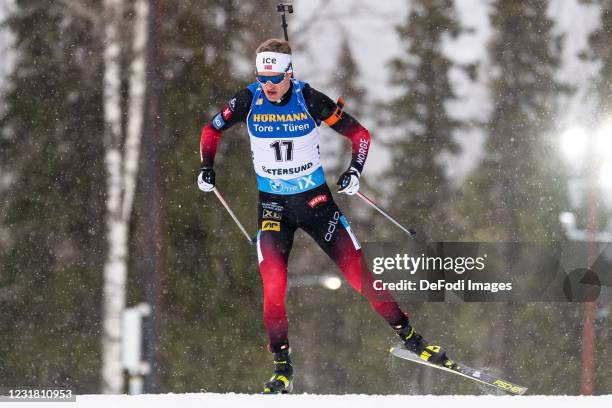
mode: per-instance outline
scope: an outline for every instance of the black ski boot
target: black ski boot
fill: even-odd
[[[293,386],[293,372],[292,363],[290,357],[290,350],[288,345],[284,345],[278,353],[268,347],[274,356],[274,371],[273,375],[268,382],[265,383],[263,393],[266,394],[280,394],[291,393]]]
[[[404,346],[411,351],[427,362],[448,368],[452,368],[456,367],[456,363],[447,357],[446,352],[442,347],[435,345],[430,345],[420,334],[416,333],[414,329],[407,320],[405,323],[394,328],[402,340]]]

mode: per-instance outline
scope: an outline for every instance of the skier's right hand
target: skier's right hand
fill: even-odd
[[[198,186],[202,191],[206,192],[210,192],[214,189],[215,185],[215,173],[212,167],[201,167],[200,171],[201,170],[197,180]]]

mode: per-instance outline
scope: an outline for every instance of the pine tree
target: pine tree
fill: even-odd
[[[254,80],[252,70],[240,71],[238,62],[254,66],[255,46],[271,37],[279,37],[275,4],[266,5],[236,1],[209,0],[205,6],[191,7],[180,1],[167,2],[167,15],[172,17],[164,31],[164,49],[170,51],[164,57],[164,71],[168,73],[164,85],[164,147],[161,152],[164,232],[164,288],[159,340],[163,358],[161,372],[166,374],[161,380],[163,387],[179,391],[195,391],[207,383],[209,391],[257,392],[270,372],[270,357],[264,347],[268,339],[263,327],[261,286],[256,251],[250,246],[213,194],[200,192],[196,184],[199,166],[199,143],[202,126],[218,111],[222,109],[233,94]],[[252,168],[249,140],[244,125],[238,125],[223,133],[215,161],[218,188],[249,232],[254,235],[258,228],[256,221],[257,190]]]
[[[548,1],[528,0],[519,2],[495,1],[491,6],[491,22],[495,32],[489,44],[490,76],[489,83],[493,111],[485,128],[488,137],[483,160],[466,182],[467,189],[464,202],[470,234],[466,237],[475,241],[496,242],[522,242],[533,241],[545,244],[564,239],[557,219],[564,206],[563,175],[554,156],[556,110],[558,98],[568,89],[555,79],[560,52],[552,32],[553,22],[547,15]],[[566,313],[571,312],[572,306],[547,307],[490,303],[480,311],[487,317],[494,333],[483,346],[497,354],[496,365],[506,368],[509,377],[520,370],[534,369],[530,359],[519,350],[532,350],[547,340],[549,349],[555,350],[555,355],[563,355],[572,327]],[[512,272],[525,254],[517,245],[507,247],[504,268]],[[565,363],[553,363],[555,370],[567,370]],[[546,322],[538,329],[530,329],[534,321]],[[543,386],[534,381],[533,388]]]
[[[555,48],[551,30],[554,23],[546,16],[547,2],[531,0],[518,3],[500,1],[493,3],[492,24],[496,31],[489,47],[493,76],[490,80],[493,110],[486,128],[488,137],[484,159],[469,181],[472,191],[468,198],[472,211],[471,229],[473,238],[488,240],[515,241],[528,239],[544,241],[559,239],[558,215],[563,199],[563,190],[556,166],[544,159],[554,153],[553,142],[557,99],[567,88],[556,81],[555,74],[559,64],[559,50]]]
[[[8,238],[0,254],[0,287],[11,290],[0,304],[0,379],[7,386],[68,388],[77,393],[96,391],[99,377],[99,314],[104,225],[104,177],[102,140],[99,130],[103,127],[101,109],[101,44],[95,37],[93,24],[62,12],[61,5],[43,0],[16,1],[14,11],[8,18],[8,26],[13,31],[18,56],[13,74],[9,78],[5,109],[0,122],[2,176],[9,175],[11,180],[8,190],[0,192],[3,204],[2,217],[8,228]]]
[[[590,35],[589,42],[589,49],[585,56],[590,59],[601,63],[599,73],[594,86],[599,93],[600,111],[601,118],[611,120],[604,115],[612,110],[612,48],[610,40],[612,33],[612,0],[585,0],[589,3],[595,3],[599,5],[601,9],[600,22],[599,28]]]
[[[342,38],[338,59],[331,86],[335,89],[350,106],[350,111],[354,116],[358,118],[362,117],[367,107],[366,90],[359,83],[361,77],[361,73],[358,65],[355,59],[347,34],[345,33]]]
[[[65,7],[64,2],[18,1],[9,22],[15,34],[19,57],[6,99],[7,108],[0,120],[0,156],[3,180],[7,173],[12,181],[8,191],[0,191],[3,204],[1,218],[8,227],[8,246],[3,246],[0,258],[3,268],[0,277],[0,377],[4,385],[61,386],[79,393],[99,393],[100,367],[100,314],[104,244],[104,208],[105,192],[102,102],[102,43],[99,28],[84,13],[98,9],[100,2],[92,0],[73,10]],[[184,2],[165,1],[163,84],[166,95],[162,109],[162,200],[164,272],[159,330],[160,368],[168,375],[160,380],[160,390],[199,390],[202,384],[220,384],[218,390],[236,389],[234,381],[244,380],[245,390],[261,386],[241,365],[262,366],[261,373],[269,374],[269,358],[259,346],[266,343],[261,323],[261,304],[260,283],[255,253],[246,245],[213,195],[204,197],[195,184],[199,162],[197,149],[201,127],[231,94],[253,78],[243,78],[236,69],[236,51],[259,36],[259,42],[272,35],[259,23],[276,17],[273,5],[263,14],[259,6],[212,0],[195,8]],[[247,138],[237,129],[225,135],[217,163],[220,185],[242,220],[254,219],[256,195],[254,185],[237,182],[238,174],[251,172]],[[136,234],[130,238],[129,305],[142,301],[142,288],[139,226],[148,221],[142,214],[143,198],[137,193],[133,224]],[[249,344],[238,353],[229,348],[211,354],[230,338],[237,344]],[[221,369],[233,380],[218,382],[215,376]],[[247,60],[252,61],[253,49],[249,47]],[[257,227],[251,222],[248,229],[255,231]]]
[[[449,115],[445,105],[456,98],[448,78],[452,63],[442,51],[443,41],[449,37],[458,35],[460,28],[456,19],[453,0],[414,1],[405,23],[397,28],[402,43],[406,45],[403,55],[391,60],[392,84],[402,91],[401,95],[391,102],[388,108],[390,112],[390,125],[398,131],[398,136],[390,142],[392,166],[385,178],[393,184],[393,209],[400,219],[409,220],[416,230],[433,238],[446,239],[452,238],[453,223],[449,214],[452,191],[441,160],[441,153],[457,153],[459,149],[452,135],[461,125]]]
[[[452,136],[462,125],[450,115],[446,105],[456,99],[449,76],[453,63],[443,51],[444,42],[459,35],[461,29],[452,0],[417,0],[412,3],[405,22],[396,28],[404,48],[402,53],[391,61],[391,84],[402,92],[386,107],[389,132],[394,137],[387,142],[391,155],[391,165],[389,170],[381,179],[390,183],[391,213],[406,225],[417,230],[420,239],[445,240],[456,239],[453,198],[454,193],[442,162],[444,154],[457,154],[460,148]],[[427,339],[439,338],[439,331],[448,317],[449,310],[431,302],[423,305],[414,305],[408,310],[414,317],[413,323]],[[427,376],[412,379],[413,386],[420,392],[426,393],[435,392],[436,388]],[[400,232],[383,220],[389,228],[378,228],[379,235],[386,231],[388,236],[405,238]],[[444,345],[453,356],[453,340],[447,339]],[[440,324],[427,324],[428,321],[435,321]]]
[[[345,110],[363,124],[369,104],[368,105],[366,89],[360,85],[361,73],[350,46],[348,35],[344,32],[334,74],[329,85],[345,102]],[[323,149],[327,152],[332,151],[331,160],[334,164],[325,169],[330,178],[330,183],[334,184],[338,178],[347,168],[351,155],[351,143],[342,136],[332,131],[323,132]],[[351,201],[340,198],[344,208],[349,209]],[[367,177],[361,178],[362,187],[368,188]],[[360,216],[364,218],[365,213]]]

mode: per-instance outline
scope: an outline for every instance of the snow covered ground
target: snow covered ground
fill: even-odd
[[[131,396],[120,395],[116,396],[89,395],[77,396],[76,403],[45,403],[44,407],[50,408],[64,406],[68,407],[107,408],[134,408],[138,407],[157,408],[175,407],[222,408],[244,407],[253,408],[266,408],[282,403],[285,408],[327,407],[342,408],[369,408],[374,406],[378,408],[392,408],[413,406],[420,408],[437,408],[443,406],[478,408],[513,408],[517,407],[560,408],[612,408],[612,395],[592,397],[562,396],[449,396],[365,395],[317,395],[305,394],[273,396],[241,394],[224,394],[202,393],[200,394],[166,394]],[[37,403],[22,403],[18,407],[33,406]]]

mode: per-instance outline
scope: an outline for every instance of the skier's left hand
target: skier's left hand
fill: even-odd
[[[353,167],[351,167],[341,175],[337,183],[340,186],[339,193],[345,193],[349,195],[353,195],[357,193],[359,189],[360,185],[359,181],[360,173]]]

